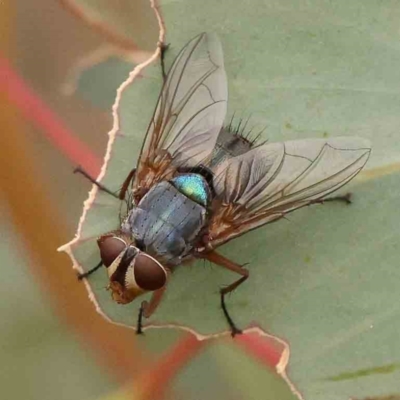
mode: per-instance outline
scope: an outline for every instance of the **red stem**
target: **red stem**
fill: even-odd
[[[96,176],[100,170],[101,164],[101,160],[91,152],[91,150],[82,142],[60,121],[58,117],[19,76],[13,69],[9,61],[0,54],[0,90],[5,92],[8,96],[11,102],[15,104],[25,118],[31,121],[44,132],[48,139],[75,165],[80,165],[91,175]]]
[[[162,356],[152,368],[144,371],[142,377],[136,380],[135,381],[135,388],[139,388],[142,393],[142,400],[150,400],[162,399],[165,395],[170,383],[187,364],[191,360],[195,357],[198,353],[207,343],[204,341],[198,341],[197,338],[190,334],[188,334],[180,339],[175,346]]]

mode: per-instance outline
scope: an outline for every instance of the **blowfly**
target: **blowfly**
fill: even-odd
[[[152,316],[160,302],[172,272],[180,265],[196,259],[205,259],[238,275],[238,279],[220,291],[220,300],[223,313],[233,335],[240,333],[226,307],[225,296],[239,287],[249,276],[248,269],[216,252],[219,246],[249,231],[282,218],[292,211],[308,205],[325,201],[325,197],[344,185],[357,175],[366,163],[370,153],[370,143],[364,139],[353,137],[340,137],[329,139],[312,139],[262,144],[257,144],[249,140],[237,130],[224,128],[228,96],[221,44],[215,35],[202,33],[187,43],[177,56],[164,79],[162,88],[142,146],[137,166],[128,175],[118,196],[122,200],[129,198],[128,212],[117,229],[102,235],[97,239],[101,261],[96,267],[80,276],[85,278],[102,266],[106,267],[113,300],[121,304],[130,303],[139,296],[149,292],[153,293],[149,302],[142,301],[139,313],[137,332],[142,333],[142,319]],[[107,189],[89,177],[101,189]]]

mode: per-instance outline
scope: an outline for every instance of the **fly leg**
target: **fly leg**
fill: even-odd
[[[119,196],[115,193],[110,190],[100,183],[98,182],[92,177],[83,169],[79,166],[75,168],[74,173],[78,173],[82,175],[95,185],[101,190],[107,193],[116,198],[119,198]]]
[[[351,204],[352,202],[351,198],[352,196],[350,192],[343,195],[339,195],[337,196],[331,197],[324,199],[313,200],[309,203],[310,205],[315,204],[323,204],[326,202],[333,202],[331,201],[343,202],[347,204]]]
[[[166,81],[167,75],[165,65],[165,54],[169,47],[169,44],[161,43],[160,46],[160,50],[161,52],[160,57],[161,67],[163,79],[164,83]]]
[[[145,301],[142,302],[139,311],[137,323],[136,334],[143,334],[142,326],[142,322],[143,318],[148,318],[154,313],[161,302],[167,286],[167,282],[163,287],[159,289],[154,291],[152,296],[149,302]],[[168,280],[171,271],[167,270],[167,274],[168,274],[167,278]]]
[[[217,265],[243,276],[231,284],[221,289],[220,290],[220,294],[221,306],[222,310],[230,328],[232,337],[233,337],[237,334],[241,334],[242,332],[236,325],[233,320],[228,311],[225,301],[225,296],[229,293],[233,291],[249,278],[249,271],[241,265],[235,263],[216,252],[212,251],[202,256]]]
[[[82,280],[82,279],[86,278],[99,269],[103,264],[102,260],[101,262],[100,260],[99,264],[94,267],[88,271],[87,271],[83,273],[78,274],[78,280]]]
[[[79,166],[75,168],[74,173],[78,173],[82,175],[95,185],[101,190],[109,194],[118,199],[123,200],[125,199],[125,196],[131,182],[134,178],[135,177],[136,169],[135,168],[131,170],[124,182],[118,195],[107,188],[99,182],[98,182],[83,169]]]

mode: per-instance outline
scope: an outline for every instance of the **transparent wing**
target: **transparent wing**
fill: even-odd
[[[369,142],[363,139],[351,137],[339,137],[327,140],[313,139],[268,144],[255,148],[244,154],[228,160],[214,170],[215,178],[215,189],[217,196],[217,206],[209,228],[213,246],[217,246],[252,229],[280,218],[289,212],[309,204],[313,201],[320,199],[338,189],[358,174],[368,159],[371,150]]]
[[[203,33],[191,40],[181,51],[176,58],[168,74],[159,97],[155,112],[149,126],[141,152],[134,184],[134,188],[150,186],[165,176],[165,171],[171,168],[194,166],[206,161],[209,157],[215,145],[217,137],[225,119],[227,104],[227,84],[223,61],[223,55],[221,45],[216,35]]]

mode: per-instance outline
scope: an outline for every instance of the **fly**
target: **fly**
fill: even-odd
[[[354,178],[366,163],[370,153],[370,143],[366,140],[354,137],[341,137],[329,139],[310,139],[257,145],[237,132],[223,127],[227,109],[228,90],[221,45],[216,35],[203,33],[194,38],[180,51],[164,79],[156,107],[147,131],[136,168],[129,173],[117,197],[122,200],[129,199],[128,212],[119,227],[100,236],[97,241],[101,260],[97,266],[79,277],[86,278],[102,266],[106,267],[113,301],[125,305],[145,293],[152,292],[151,300],[141,302],[136,333],[142,333],[142,319],[151,317],[161,300],[172,272],[180,265],[196,259],[206,259],[239,275],[238,279],[219,291],[222,310],[233,336],[241,332],[232,320],[224,298],[249,278],[249,271],[241,265],[221,255],[216,249],[225,243],[249,231],[282,218],[292,211],[311,204],[322,203],[327,196]],[[102,190],[112,193],[81,170],[80,171]]]

